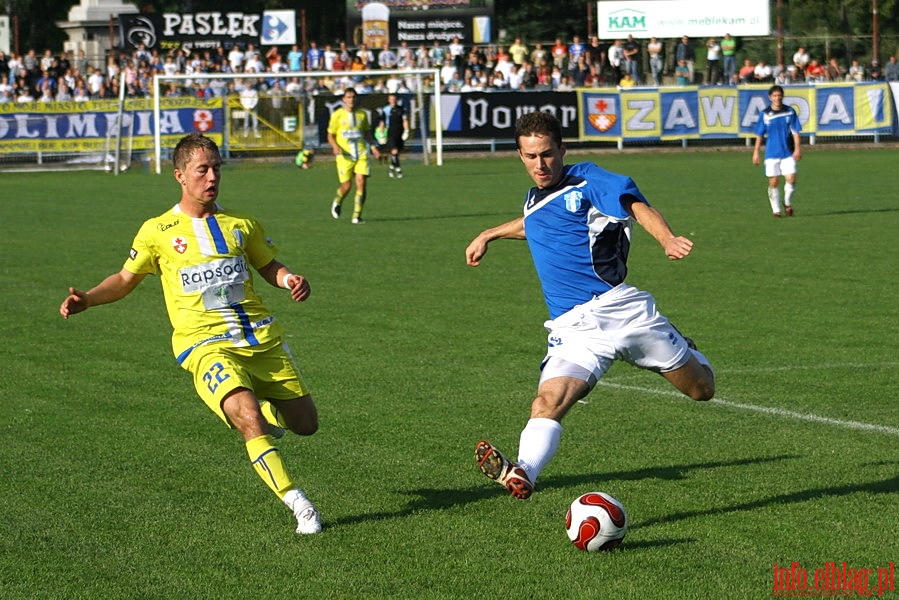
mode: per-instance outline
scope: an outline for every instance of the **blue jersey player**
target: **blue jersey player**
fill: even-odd
[[[520,436],[518,459],[513,463],[488,441],[477,443],[474,456],[483,474],[505,486],[515,498],[526,499],[532,494],[535,480],[557,451],[562,431],[561,420],[570,408],[591,391],[616,359],[661,374],[680,391],[694,400],[708,400],[715,394],[715,376],[707,359],[657,310],[653,296],[625,283],[633,220],[656,239],[671,260],[683,259],[691,253],[693,241],[674,234],[663,216],[648,203],[631,178],[604,170],[591,162],[563,165],[565,152],[559,120],[547,113],[535,112],[522,116],[516,124],[515,137],[520,158],[535,185],[526,195],[523,216],[482,232],[465,249],[468,265],[478,266],[491,242],[498,239],[527,239],[549,312],[547,353],[542,363],[537,395],[532,401],[530,417]]]
[[[801,157],[800,142],[801,125],[796,111],[783,103],[784,89],[776,84],[769,89],[770,106],[761,111],[756,128],[756,140],[753,153],[753,164],[760,165],[760,151],[763,140],[765,141],[765,173],[769,181],[768,196],[774,217],[782,217],[779,183],[781,175],[785,178],[783,203],[786,216],[793,216],[794,212],[792,203],[796,182],[797,164]]]

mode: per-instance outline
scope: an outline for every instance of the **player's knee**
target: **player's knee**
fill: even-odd
[[[698,401],[707,401],[713,398],[715,393],[715,385],[714,378],[710,372],[707,376],[695,382],[688,391],[688,396],[692,399]]]
[[[306,436],[310,436],[316,433],[319,426],[317,417],[313,416],[311,417],[305,417],[299,421],[290,424],[290,430],[297,435]]]

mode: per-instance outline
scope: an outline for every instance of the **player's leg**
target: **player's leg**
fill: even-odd
[[[778,217],[782,215],[780,190],[779,189],[779,177],[769,177],[769,183],[767,192],[773,216]]]
[[[364,223],[362,214],[366,199],[366,185],[369,172],[369,161],[364,158],[357,161],[355,169],[355,179],[356,191],[354,199],[354,209],[351,223],[358,224]]]
[[[553,457],[558,447],[562,431],[561,421],[564,416],[577,401],[585,397],[595,385],[596,376],[589,370],[559,358],[551,358],[544,367],[537,394],[532,402],[530,419],[521,433],[519,442],[518,463],[525,471],[533,483]]]
[[[697,401],[710,400],[715,394],[715,377],[710,365],[702,362],[700,358],[692,354],[686,364],[673,370],[661,373],[674,387],[687,396]]]
[[[634,288],[622,298],[622,302],[616,308],[614,315],[601,323],[613,339],[616,351],[634,365],[660,373],[680,391],[694,400],[707,400],[713,397],[715,390],[715,376],[710,362],[696,347],[692,340],[683,335],[657,307],[654,297],[647,292]]]
[[[589,393],[596,380],[592,371],[559,358],[553,357],[546,362],[536,396],[532,402],[530,418],[520,435],[518,458],[517,462],[509,461],[500,451],[487,441],[481,441],[476,445],[475,459],[482,472],[488,477],[505,486],[514,497],[525,500],[532,494],[535,480],[557,452],[562,432],[561,419],[574,404]]]
[[[782,213],[779,185],[781,174],[781,161],[778,159],[765,159],[765,171],[768,178],[768,184],[767,193],[773,216],[780,217]]]
[[[403,178],[402,168],[400,162],[400,153],[398,149],[394,148],[391,152],[390,156],[391,164],[391,169],[393,173],[397,178]]]
[[[288,473],[271,436],[267,434],[271,427],[263,416],[258,398],[253,390],[254,378],[250,365],[252,361],[235,350],[211,346],[195,349],[182,366],[193,373],[195,388],[205,404],[229,426],[239,431],[243,438],[250,461],[255,471],[271,490],[289,507],[306,510],[311,504],[296,486]],[[321,530],[320,518],[313,508],[312,520],[306,519],[298,529],[298,533],[314,533]],[[293,385],[298,389],[304,389],[299,382]]]
[[[338,219],[341,213],[341,207],[344,200],[351,188],[352,184],[354,162],[349,160],[342,156],[337,156],[335,159],[339,185],[337,189],[336,194],[332,201],[331,208],[331,214],[333,218]]]
[[[306,436],[313,435],[318,429],[318,419],[317,408],[310,393],[301,397],[289,400],[270,400],[263,406],[269,406],[273,417],[277,420],[277,425],[289,430],[297,435]],[[263,409],[263,413],[269,423],[269,416]]]
[[[297,434],[306,436],[314,434],[318,428],[318,416],[316,407],[295,359],[287,343],[282,343],[262,351],[254,353],[252,361],[247,363],[259,396],[265,397],[267,401],[262,403],[262,414],[269,423],[275,423]],[[293,511],[298,523],[296,532],[301,534],[316,533],[321,530],[321,517],[315,508],[302,491],[295,484],[279,497]]]
[[[794,159],[790,158],[788,161],[784,161],[785,163],[783,171],[785,180],[784,191],[784,199],[785,211],[787,216],[793,216],[794,212],[793,210],[792,201],[796,186],[796,163]]]

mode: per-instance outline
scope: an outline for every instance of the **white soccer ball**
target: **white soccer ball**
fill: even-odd
[[[607,551],[616,548],[622,541],[628,531],[628,520],[627,513],[622,503],[608,493],[600,492],[590,492],[580,496],[572,502],[567,512],[565,523],[568,537],[576,547],[587,552]]]

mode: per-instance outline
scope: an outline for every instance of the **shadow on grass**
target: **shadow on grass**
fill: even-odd
[[[806,215],[802,215],[809,218],[816,217],[838,216],[856,214],[869,214],[880,213],[899,212],[899,208],[872,208],[868,209],[852,209],[823,212],[814,213]]]
[[[482,217],[494,217],[498,219],[504,219],[508,220],[516,217],[519,215],[508,212],[492,212],[440,215],[424,216],[418,215],[390,217],[378,217],[371,223],[386,222],[425,221]]]
[[[423,488],[412,490],[402,490],[398,492],[411,498],[406,507],[398,510],[356,515],[329,521],[329,526],[351,525],[356,523],[409,516],[415,513],[427,511],[444,510],[507,494],[504,490],[495,484],[484,479],[484,484],[476,487],[462,488]],[[540,489],[582,488],[599,482],[651,479],[675,480],[684,479],[690,471],[726,467],[734,467],[795,459],[800,457],[793,455],[740,459],[727,461],[716,461],[597,474],[586,474],[540,478]],[[473,477],[479,476],[475,468]]]
[[[767,506],[788,504],[829,497],[843,496],[860,492],[876,494],[894,494],[899,492],[899,475],[890,479],[865,483],[828,487],[814,488],[770,497],[740,504],[702,510],[674,513],[655,519],[648,520],[632,526],[633,529],[675,522],[685,519],[744,511],[753,511]]]

